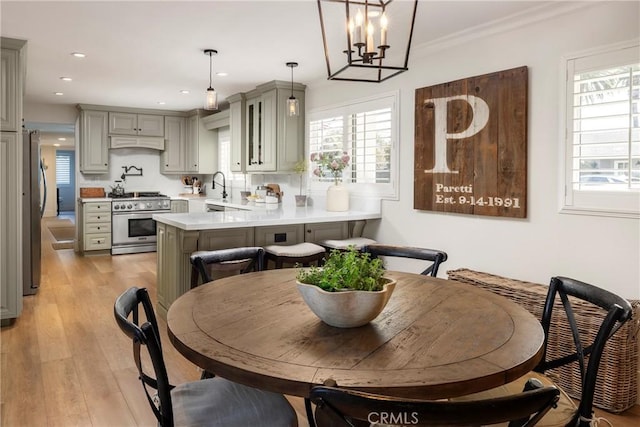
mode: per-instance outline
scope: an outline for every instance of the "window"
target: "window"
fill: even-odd
[[[67,153],[56,152],[56,185],[71,185],[71,156]]]
[[[640,58],[638,42],[618,45],[596,52],[566,58],[566,96],[565,133],[566,137],[563,212],[636,217],[640,216]]]
[[[397,92],[370,99],[362,100],[320,111],[310,112],[308,116],[309,153],[328,153],[345,151],[351,158],[349,166],[342,171],[342,181],[350,185],[350,189],[356,193],[367,193],[389,198],[397,198],[398,133]],[[314,189],[332,181],[332,177],[314,178]],[[312,177],[314,165],[309,169]]]

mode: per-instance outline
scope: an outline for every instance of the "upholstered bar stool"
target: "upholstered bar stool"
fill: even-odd
[[[265,255],[265,267],[268,267],[269,260],[273,261],[277,269],[283,268],[283,264],[300,264],[304,266],[308,266],[313,262],[320,266],[325,256],[325,248],[319,245],[312,243],[307,242],[291,245],[270,245],[264,247]]]
[[[346,250],[352,247],[359,251],[366,246],[377,243],[375,240],[364,237],[362,237],[363,230],[367,220],[357,220],[354,224],[350,233],[350,237],[346,239],[329,239],[316,242],[325,248],[327,252],[335,249],[340,250]]]
[[[335,240],[330,239],[317,242],[321,245],[328,251],[336,249],[339,250],[346,250],[352,247],[359,251],[364,247],[376,243],[376,241],[372,239],[361,237],[353,237],[351,238]]]

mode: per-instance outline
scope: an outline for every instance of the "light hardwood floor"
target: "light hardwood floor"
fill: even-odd
[[[69,250],[54,250],[51,245],[53,238],[45,224],[42,230],[43,245],[42,282],[40,291],[34,296],[25,297],[23,313],[12,326],[3,327],[0,334],[1,362],[0,380],[1,384],[1,426],[62,426],[156,426],[155,421],[142,390],[133,361],[130,342],[116,326],[112,312],[114,299],[130,286],[147,287],[154,300],[156,289],[156,253],[110,256],[106,255],[82,257]],[[174,383],[196,380],[200,374],[197,368],[177,353],[170,344],[166,335],[166,325],[160,320],[166,362],[170,379]],[[624,414],[616,415],[598,411],[597,415],[606,417],[615,427],[634,427],[640,424],[640,407],[636,406]],[[301,427],[307,425],[301,398],[290,398],[298,413]]]

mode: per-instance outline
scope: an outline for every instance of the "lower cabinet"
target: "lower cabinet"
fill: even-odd
[[[225,229],[202,231],[201,230],[198,241],[198,250],[213,250],[249,246],[254,246],[254,229],[250,227],[245,228]]]
[[[81,229],[79,234],[82,240],[81,244],[81,248],[83,252],[101,250],[107,250],[111,249],[111,202],[101,201],[103,202],[87,202],[81,203]]]
[[[304,241],[313,243],[330,239],[335,239],[337,240],[349,238],[349,223],[345,221],[343,222],[337,222],[319,223],[305,224]]]
[[[281,245],[291,245],[304,242],[304,225],[302,224],[295,225],[255,227],[255,246]]]

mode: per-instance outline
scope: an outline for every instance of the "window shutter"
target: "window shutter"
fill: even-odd
[[[56,185],[71,185],[71,179],[70,175],[71,171],[71,159],[69,155],[56,153]]]

